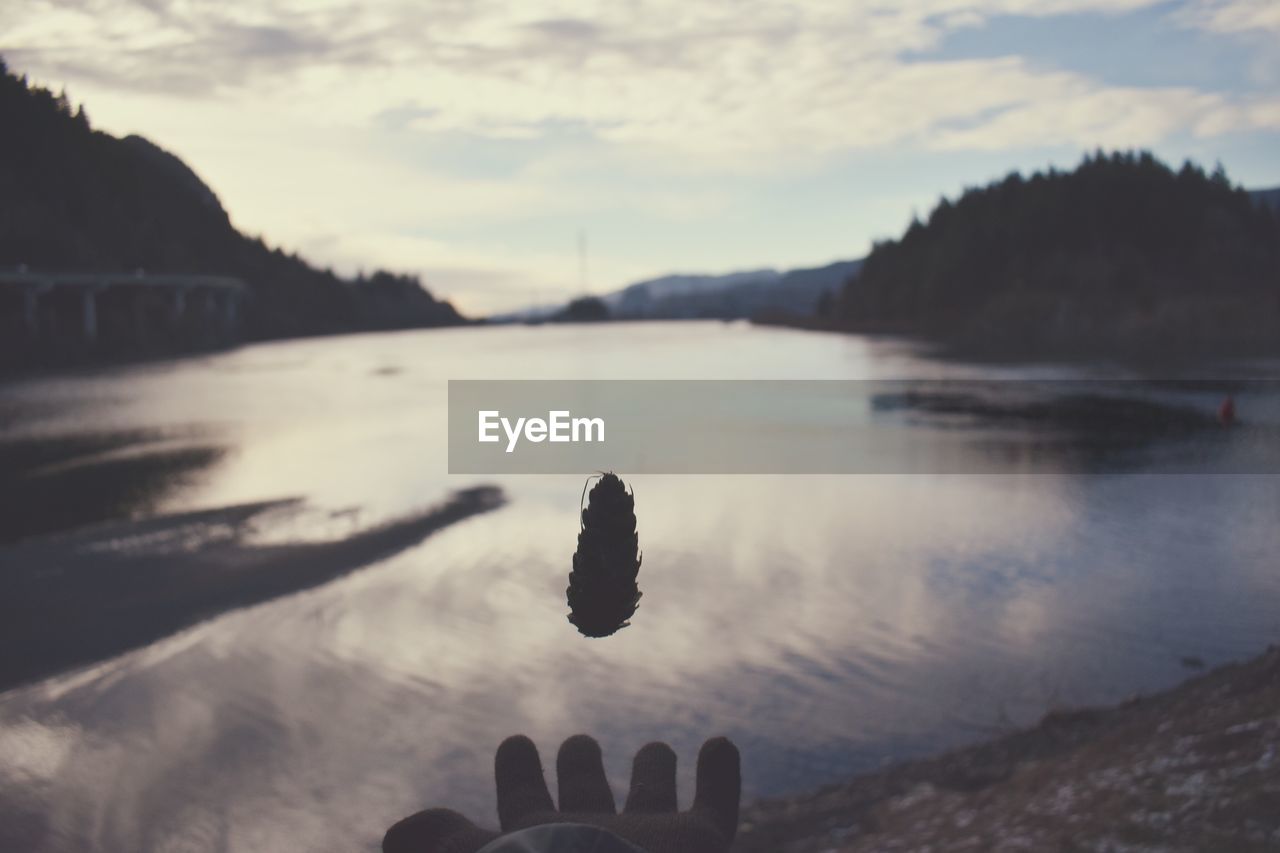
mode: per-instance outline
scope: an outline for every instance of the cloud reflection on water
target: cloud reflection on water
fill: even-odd
[[[657,737],[688,757],[710,733],[728,732],[742,747],[746,796],[814,787],[890,758],[924,752],[1037,717],[1052,705],[1105,701],[1177,681],[1184,654],[1215,662],[1248,654],[1276,639],[1280,584],[1268,560],[1280,544],[1275,477],[1100,475],[628,478],[643,497],[644,612],[629,629],[601,641],[585,641],[564,618],[564,578],[577,534],[580,477],[522,477],[503,482],[510,504],[448,528],[416,548],[319,588],[222,616],[134,653],[0,695],[0,743],[25,745],[0,763],[0,847],[34,850],[372,849],[389,823],[426,805],[452,806],[493,824],[492,750],[517,730],[549,748],[579,730],[598,736],[615,790],[624,790],[630,754]],[[461,485],[438,466],[445,357],[482,357],[485,331],[473,338],[443,335],[344,339],[340,354],[309,341],[247,350],[213,361],[214,370],[134,371],[121,420],[152,418],[178,386],[187,391],[175,417],[204,423],[233,410],[240,450],[217,467],[213,481],[175,499],[167,510],[305,493],[325,526],[328,511],[360,505],[370,519]],[[660,369],[765,376],[781,359],[806,378],[870,371],[864,343],[778,332],[699,326],[708,339],[692,342],[686,329],[642,328],[616,349],[595,330],[550,331],[520,369],[554,375],[599,349],[592,371],[625,375],[644,370],[638,344]],[[353,377],[385,363],[405,368],[374,383],[334,380],[339,364]],[[680,765],[681,802],[692,794],[692,766]],[[334,441],[346,461],[314,455]]]
[[[624,758],[649,738],[663,736],[682,754],[712,731],[729,731],[744,748],[748,794],[777,791],[843,775],[878,758],[923,750],[982,732],[1008,718],[1025,723],[1053,702],[1097,701],[1176,678],[1177,652],[1197,652],[1215,660],[1250,647],[1264,619],[1279,591],[1207,541],[1176,534],[1188,508],[1212,497],[1228,508],[1267,495],[1224,478],[1112,478],[860,478],[733,478],[731,482],[646,479],[646,619],[605,642],[584,642],[563,619],[562,578],[577,508],[530,500],[460,524],[408,554],[323,588],[220,618],[154,647],[110,662],[63,693],[56,681],[7,694],[0,705],[5,735],[41,724],[58,733],[63,769],[26,796],[60,837],[107,849],[158,848],[185,837],[201,849],[295,846],[335,850],[365,847],[393,819],[425,804],[448,804],[492,820],[490,764],[495,743],[516,730],[548,744],[583,729],[598,734],[617,786],[625,776]],[[1183,556],[1127,547],[1133,525],[1100,523],[1107,513],[1138,499],[1158,535],[1172,535]],[[11,809],[20,777],[6,767],[2,791]],[[747,530],[778,530],[763,547],[750,547]],[[1205,554],[1216,554],[1213,575],[1197,581]],[[1233,532],[1236,540],[1271,536],[1260,527]],[[1166,635],[1173,615],[1182,617],[1177,640]],[[1221,630],[1228,608],[1238,630]],[[834,509],[814,519],[814,504]]]

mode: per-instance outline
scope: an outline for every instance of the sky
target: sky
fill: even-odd
[[[1275,0],[986,0],[967,4],[948,0],[609,0],[251,0],[4,0],[0,5],[0,53],[11,68],[82,103],[95,127],[120,135],[139,133],[181,157],[212,187],[239,229],[346,273],[384,268],[421,274],[431,290],[476,315],[616,288],[663,273],[813,266],[863,256],[874,240],[894,237],[939,199],[1018,170],[1071,166],[1093,148],[1147,148],[1168,162],[1223,163],[1232,179],[1250,188],[1280,186],[1280,3]]]

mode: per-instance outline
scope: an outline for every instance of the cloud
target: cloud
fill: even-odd
[[[226,5],[184,3],[177,0],[78,0],[33,0],[8,4],[0,16],[0,30],[6,33],[0,48],[15,61],[31,63],[52,73],[143,91],[202,94],[248,85],[259,85],[263,79],[318,63],[367,66],[374,58],[373,42],[349,31],[344,33],[312,16],[292,14],[246,14]]]
[[[1272,0],[1198,0],[1180,11],[1179,17],[1184,23],[1214,32],[1238,35],[1274,38],[1280,34],[1280,5]]]
[[[685,0],[528,0],[520,5],[492,0],[264,0],[217,3],[207,0],[3,0],[0,4],[0,51],[12,67],[70,89],[100,128],[150,136],[198,168],[245,229],[344,269],[389,266],[422,272],[444,293],[466,292],[479,311],[574,287],[572,236],[580,226],[628,237],[615,256],[593,259],[592,281],[615,285],[671,263],[695,266],[713,251],[740,253],[710,262],[731,265],[763,250],[711,248],[710,232],[734,233],[741,210],[778,208],[791,197],[778,188],[812,183],[851,160],[915,157],[915,163],[1000,152],[1017,163],[1044,149],[1151,146],[1176,138],[1209,139],[1229,134],[1280,130],[1280,96],[1275,94],[1275,43],[1258,37],[1280,31],[1280,6],[1271,0],[1189,0],[1171,9],[1165,0],[828,0],[689,3]],[[937,49],[957,30],[978,30],[997,16],[1094,15],[1098,20],[1139,11],[1240,44],[1241,63],[1257,62],[1255,90],[1119,85],[1024,54],[953,60]],[[657,234],[680,259],[636,261]],[[674,244],[697,224],[701,237]],[[813,252],[819,239],[791,237]],[[845,251],[823,245],[823,257]]]
[[[600,31],[598,27],[589,21],[578,18],[552,18],[532,22],[526,26],[531,30],[549,39],[574,39],[584,41],[593,41],[599,37]]]
[[[393,106],[418,110],[410,125],[423,134],[463,132],[494,139],[540,139],[557,127],[574,126],[612,145],[651,147],[733,169],[755,169],[786,151],[817,158],[839,151],[905,144],[982,148],[1058,142],[1110,144],[1132,139],[1141,144],[1177,130],[1226,130],[1225,118],[1240,114],[1232,94],[1109,86],[1084,76],[1036,68],[1020,57],[968,62],[930,61],[927,53],[952,29],[977,26],[993,15],[1114,14],[1155,5],[1155,0],[990,0],[974,4],[945,0],[785,3],[763,0],[707,5],[665,0],[603,5],[546,0],[510,5],[490,1],[368,4],[275,0],[241,7],[167,0],[16,1],[0,20],[8,32],[3,49],[40,69],[148,90],[254,98],[276,92],[307,108],[331,110],[349,122],[369,122]],[[1225,33],[1280,25],[1280,6],[1270,2],[1205,0],[1181,11],[1187,22]]]
[[[1221,121],[1230,114],[1220,98],[1186,89],[1092,88],[1079,78],[1065,75],[1048,85],[1053,97],[1012,97],[1003,109],[966,127],[943,128],[933,135],[931,144],[938,148],[991,150],[1052,145],[1134,147],[1152,146],[1179,129],[1214,130],[1213,122],[1230,127],[1237,123]]]

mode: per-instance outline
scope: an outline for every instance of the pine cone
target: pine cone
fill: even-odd
[[[634,497],[615,474],[606,472],[590,491],[587,506],[582,512],[582,523],[566,593],[570,612],[568,618],[584,636],[605,637],[630,624],[628,620],[635,613],[641,595],[636,582],[642,559],[638,552]]]

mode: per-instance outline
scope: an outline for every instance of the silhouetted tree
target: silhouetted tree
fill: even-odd
[[[559,317],[559,319],[570,322],[597,322],[607,320],[611,317],[608,307],[599,297],[587,296],[573,299]]]

